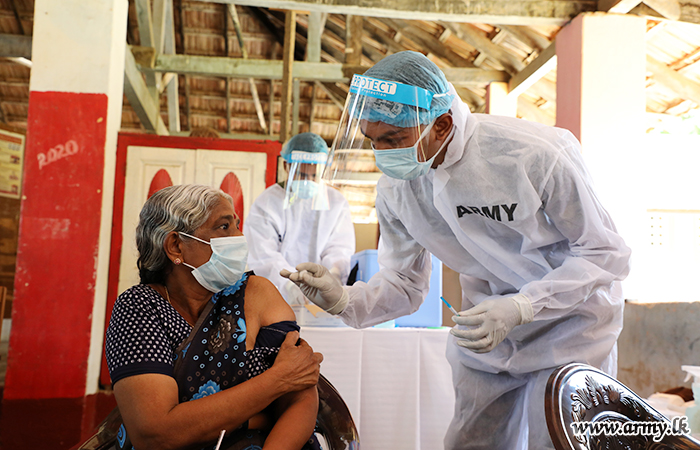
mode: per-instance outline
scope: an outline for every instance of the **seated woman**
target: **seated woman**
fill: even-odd
[[[199,185],[179,185],[162,189],[149,198],[142,209],[136,235],[141,283],[123,292],[116,301],[107,332],[106,353],[115,396],[126,430],[118,439],[120,448],[153,449],[214,448],[223,429],[227,435],[221,449],[241,435],[264,443],[264,449],[286,449],[317,448],[313,432],[318,409],[317,384],[322,356],[299,338],[294,313],[270,281],[245,272],[248,248],[229,196],[222,191]]]

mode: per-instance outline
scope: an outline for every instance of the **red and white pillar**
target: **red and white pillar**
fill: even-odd
[[[646,229],[638,224],[646,220],[646,210],[642,202],[644,196],[631,194],[643,190],[641,150],[645,135],[646,96],[645,91],[646,69],[646,19],[638,16],[600,13],[580,14],[556,35],[557,75],[557,126],[569,129],[581,141],[583,156],[594,180],[597,195],[611,215],[620,233],[633,250],[637,243],[644,242]]]
[[[96,392],[103,339],[117,135],[121,121],[128,0],[36,0],[35,7],[28,123],[14,301],[4,399],[78,398]]]

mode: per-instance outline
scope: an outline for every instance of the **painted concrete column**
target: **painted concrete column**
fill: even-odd
[[[641,17],[602,13],[588,13],[579,15],[556,35],[557,73],[557,126],[569,129],[581,141],[583,155],[595,183],[596,193],[613,219],[621,235],[633,250],[638,243],[643,241],[646,229],[642,224],[646,221],[640,166],[642,162],[640,156],[645,134],[644,123],[646,106],[645,87],[646,63],[646,20]],[[633,271],[628,280],[635,276]]]
[[[485,112],[488,114],[516,117],[517,109],[517,101],[518,97],[514,95],[508,96],[508,83],[502,82],[492,82],[488,84],[486,91],[485,106]]]
[[[121,117],[128,0],[36,0],[35,7],[28,124],[12,323],[4,399],[79,398],[96,391],[103,339],[109,244],[112,212],[116,143]]]

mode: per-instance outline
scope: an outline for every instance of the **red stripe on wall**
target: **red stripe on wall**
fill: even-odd
[[[100,226],[108,97],[104,94],[91,94],[48,92],[30,92],[20,226],[12,319],[13,323],[4,393],[4,399],[72,398],[84,396],[95,290],[97,257]]]

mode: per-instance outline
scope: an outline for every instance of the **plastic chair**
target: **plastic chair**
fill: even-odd
[[[318,382],[319,402],[319,409],[314,433],[321,437],[320,441],[324,450],[359,450],[359,438],[356,427],[349,410],[339,393],[325,377],[321,375]],[[72,450],[110,450],[115,449],[120,427],[123,423],[118,408],[115,408],[98,427],[94,435],[84,442],[72,448]],[[236,448],[236,443],[229,442],[226,448],[222,447],[221,450]]]
[[[549,433],[555,448],[561,450],[616,449],[635,450],[639,449],[656,450],[700,450],[700,442],[684,432],[678,435],[664,434],[660,440],[655,441],[652,427],[666,427],[672,431],[674,423],[649,405],[631,390],[611,376],[593,367],[584,364],[572,363],[557,368],[548,379],[545,395],[545,413]],[[609,428],[598,434],[589,431],[578,435],[574,431],[572,423],[588,422],[602,426],[605,422]],[[633,432],[628,435],[612,431],[612,427],[626,426]],[[676,430],[681,431],[679,426],[676,419]],[[631,427],[638,427],[635,432]]]

